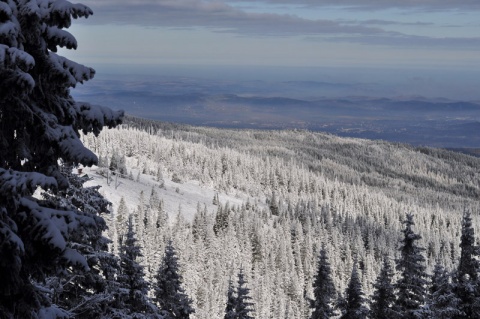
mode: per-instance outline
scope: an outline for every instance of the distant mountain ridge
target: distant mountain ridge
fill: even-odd
[[[142,76],[116,76],[105,80],[95,81],[94,86],[82,86],[73,91],[77,99],[118,109],[123,109],[131,115],[170,122],[228,128],[275,129],[305,129],[315,131],[324,131],[340,135],[439,147],[480,148],[480,137],[477,130],[480,120],[480,101],[456,100],[439,97],[424,97],[417,93],[422,91],[420,86],[411,95],[401,87],[390,87],[387,91],[382,83],[357,83],[347,79],[340,81],[333,77],[321,77],[317,80],[285,80],[280,78],[273,80],[236,80],[231,77],[213,80],[196,77]],[[426,87],[425,94],[431,96]]]
[[[441,147],[480,148],[480,103],[464,101],[453,101],[446,99],[430,99],[419,97],[382,98],[363,96],[348,96],[340,98],[300,98],[246,94],[194,92],[167,94],[163,91],[149,91],[142,87],[131,87],[124,91],[113,90],[93,92],[81,96],[83,100],[116,108],[123,108],[127,113],[137,116],[171,122],[229,128],[290,129],[304,129],[334,133],[339,135],[409,143],[415,145],[425,145]]]

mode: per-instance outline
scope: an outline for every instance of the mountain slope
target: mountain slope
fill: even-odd
[[[438,258],[449,270],[454,267],[459,255],[459,236],[462,211],[468,208],[478,226],[480,190],[480,159],[453,152],[429,148],[415,148],[405,145],[337,137],[329,134],[297,131],[226,130],[172,124],[129,118],[123,128],[103,132],[98,138],[84,137],[84,143],[100,155],[101,164],[108,165],[113,157],[125,158],[127,173],[132,180],[121,178],[107,186],[104,178],[94,174],[97,169],[87,170],[113,203],[114,212],[109,221],[109,236],[115,241],[123,232],[126,211],[118,211],[120,198],[124,197],[136,223],[137,234],[143,246],[148,277],[155,271],[167,240],[171,238],[178,250],[187,293],[193,298],[197,318],[223,318],[228,281],[242,266],[252,292],[257,318],[307,318],[309,311],[304,295],[311,297],[316,256],[322,243],[326,245],[333,268],[332,274],[337,290],[344,292],[355,259],[358,259],[361,282],[367,294],[371,293],[371,285],[379,271],[384,256],[396,258],[402,222],[409,211],[415,215],[415,231],[424,236],[421,241],[430,271]],[[169,223],[161,222],[165,213],[170,216]]]

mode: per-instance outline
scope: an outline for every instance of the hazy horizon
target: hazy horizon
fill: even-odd
[[[338,97],[355,95],[392,98],[407,96],[416,96],[428,98],[443,98],[461,101],[480,101],[480,92],[478,88],[476,79],[480,78],[480,71],[473,69],[435,69],[427,68],[417,69],[413,68],[359,67],[299,67],[277,66],[197,65],[143,65],[121,64],[90,64],[97,72],[95,78],[72,91],[74,95],[95,86],[99,85],[98,81],[105,81],[113,79],[122,82],[139,81],[152,84],[168,79],[194,80],[206,87],[211,80],[214,86],[216,81],[228,81],[231,85],[231,94],[237,93],[234,84],[259,81],[271,85],[282,82],[306,82],[311,81],[339,85],[348,85],[352,87],[352,91],[343,90],[336,94],[327,94],[320,92],[314,97],[328,96],[333,97]],[[309,98],[295,93],[283,90],[279,96]]]

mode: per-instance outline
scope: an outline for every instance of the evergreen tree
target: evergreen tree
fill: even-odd
[[[138,258],[142,257],[141,252],[136,240],[133,228],[133,219],[131,214],[128,220],[128,228],[127,232],[120,240],[120,273],[118,276],[117,281],[122,289],[121,294],[117,297],[120,302],[124,303],[129,312],[133,317],[140,318],[144,315],[152,314],[155,313],[155,308],[147,296],[149,287],[148,283],[144,279],[145,275],[143,267],[139,263]]]
[[[478,281],[479,262],[477,258],[479,255],[479,248],[475,244],[475,235],[472,223],[472,219],[469,212],[464,212],[462,220],[462,228],[460,248],[461,248],[461,253],[458,268],[458,277],[460,278],[468,276],[469,279],[473,281]]]
[[[331,270],[324,244],[323,244],[318,258],[317,271],[315,276],[313,285],[314,291],[314,300],[311,301],[311,308],[313,308],[313,312],[310,318],[313,319],[326,319],[332,317],[334,314],[332,303],[336,294],[334,285],[331,276]]]
[[[114,277],[118,270],[118,258],[108,252],[109,240],[102,236],[102,232],[107,229],[105,221],[100,217],[100,213],[107,212],[110,203],[98,193],[99,186],[83,187],[84,183],[89,179],[85,176],[81,177],[72,173],[72,166],[65,165],[62,170],[69,182],[69,187],[54,195],[48,192],[43,193],[43,198],[52,205],[57,206],[62,202],[73,210],[77,210],[79,214],[89,214],[96,219],[96,228],[81,225],[82,231],[76,234],[76,248],[86,257],[89,268],[87,271],[81,271],[75,268],[70,268],[56,277],[50,277],[47,281],[47,287],[54,291],[53,302],[72,313],[77,318],[101,318],[115,311],[113,292],[117,287]]]
[[[246,287],[246,283],[242,269],[239,270],[238,276],[235,307],[235,314],[234,319],[255,319],[250,314],[252,311],[251,307],[253,306],[253,302],[248,301],[252,299],[249,295],[250,289]]]
[[[479,277],[480,265],[478,259],[480,255],[479,247],[475,243],[475,236],[471,216],[469,212],[464,212],[462,222],[461,242],[460,245],[461,251],[459,263],[456,276],[456,283],[455,292],[460,299],[460,308],[465,314],[456,317],[460,318],[473,318],[480,317],[480,288]]]
[[[220,234],[228,228],[228,222],[230,211],[229,203],[227,202],[223,208],[219,203],[215,218],[215,222],[213,226],[213,229],[215,233],[215,235],[219,236]]]
[[[425,301],[426,291],[426,280],[427,276],[425,272],[425,260],[422,254],[423,249],[416,245],[416,241],[420,240],[421,236],[413,232],[412,228],[414,224],[412,214],[407,214],[405,222],[405,227],[403,231],[404,236],[401,241],[402,245],[400,249],[401,255],[397,262],[397,269],[400,273],[400,277],[396,284],[397,294],[397,298],[394,309],[401,318],[416,318],[420,312]]]
[[[116,150],[114,150],[110,159],[109,168],[110,172],[111,170],[114,176],[117,172],[123,175],[126,175],[127,173],[125,156],[118,154]]]
[[[126,226],[125,219],[125,218],[129,216],[129,213],[127,205],[125,200],[123,196],[122,196],[118,205],[118,207],[116,213],[116,218],[117,228],[122,229]]]
[[[201,203],[197,203],[197,210],[192,222],[192,233],[194,237],[195,241],[201,240],[205,240],[206,234],[206,228],[207,218],[206,213],[207,215],[206,209],[202,210],[200,204]]]
[[[443,266],[438,263],[435,266],[429,290],[429,295],[426,307],[425,308],[425,316],[434,319],[445,319],[454,318],[457,316],[463,316],[463,312],[459,309],[460,303],[460,299],[454,294],[450,276]]]
[[[155,277],[156,281],[156,285],[154,289],[155,300],[160,308],[162,314],[166,319],[181,318],[189,318],[191,314],[195,312],[192,306],[192,300],[187,296],[182,287],[182,277],[179,272],[178,257],[176,256],[176,252],[170,240],[165,249],[165,254],[161,264]]]
[[[87,249],[85,241],[78,245],[76,241],[86,229],[101,233],[101,219],[79,210],[75,210],[60,201],[58,206],[49,206],[53,200],[44,200],[31,196],[38,186],[45,190],[65,190],[69,184],[67,177],[59,169],[59,158],[65,163],[80,163],[87,166],[97,163],[97,157],[82,145],[78,132],[98,134],[104,126],[113,127],[120,123],[124,113],[73,101],[69,89],[94,77],[94,70],[76,63],[56,54],[58,47],[77,49],[77,43],[74,37],[64,29],[71,26],[72,18],[87,17],[92,14],[91,9],[83,5],[62,1],[1,1],[0,6],[0,234],[0,312],[4,317],[33,318],[41,316],[52,318],[66,316],[66,312],[51,305],[45,290],[39,288],[35,282],[42,283],[49,277],[75,268],[80,271],[88,271],[89,267],[84,254]],[[52,192],[51,196],[62,196]]]
[[[386,256],[383,261],[383,265],[381,270],[378,276],[376,281],[373,286],[374,292],[371,298],[370,309],[370,313],[369,318],[374,319],[393,318],[395,313],[392,308],[395,302],[395,289],[392,282],[393,278],[393,270]]]
[[[279,214],[278,200],[277,200],[275,192],[272,192],[272,195],[269,202],[269,207],[270,211],[274,216],[278,216]]]
[[[227,294],[227,302],[225,310],[225,314],[224,319],[235,319],[236,312],[235,311],[235,306],[237,301],[235,289],[233,285],[233,284],[232,280],[229,280],[229,282]]]
[[[368,311],[364,304],[364,295],[358,275],[356,262],[353,267],[351,276],[350,281],[345,293],[345,307],[343,315],[339,318],[344,319],[366,319]]]

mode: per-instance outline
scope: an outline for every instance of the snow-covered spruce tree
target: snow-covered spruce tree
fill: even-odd
[[[480,286],[479,279],[480,263],[478,259],[480,256],[480,252],[479,248],[475,243],[475,234],[470,213],[467,211],[463,213],[461,239],[460,245],[461,251],[460,258],[455,280],[455,292],[460,299],[460,308],[465,314],[456,317],[460,318],[473,318],[480,317]]]
[[[122,196],[118,205],[118,207],[116,213],[116,225],[118,229],[124,229],[127,224],[125,218],[129,216],[129,211],[125,200],[123,196]]]
[[[50,305],[46,292],[33,283],[43,282],[47,276],[55,275],[71,267],[88,270],[88,263],[77,249],[75,243],[81,226],[97,228],[97,219],[87,213],[81,214],[66,207],[60,206],[53,208],[45,206],[43,202],[31,196],[37,187],[54,192],[68,187],[68,180],[59,170],[58,159],[66,163],[81,163],[88,166],[97,163],[97,157],[81,144],[78,132],[98,134],[104,126],[113,127],[120,123],[124,113],[73,101],[69,89],[94,77],[94,70],[76,63],[56,54],[57,48],[75,49],[77,45],[75,38],[64,29],[70,26],[73,18],[87,17],[93,13],[88,7],[64,1],[40,0],[9,1],[0,1],[0,235],[0,311],[5,317],[30,318],[41,316],[59,317],[63,312]]]
[[[250,314],[252,311],[253,303],[249,301],[252,299],[249,294],[250,290],[246,285],[245,275],[244,277],[243,269],[240,269],[238,276],[236,293],[235,308],[235,314],[234,319],[255,319]]]
[[[237,301],[235,289],[232,280],[230,279],[229,281],[227,293],[227,301],[225,309],[225,314],[224,319],[235,319],[235,314],[236,316],[235,309],[236,301]]]
[[[426,306],[424,308],[424,312],[423,317],[435,319],[445,319],[454,318],[458,316],[463,316],[463,312],[460,309],[460,300],[453,291],[453,287],[450,276],[443,266],[438,263],[435,266],[432,277]]]
[[[311,301],[311,308],[314,308],[310,318],[313,319],[326,319],[332,317],[334,314],[334,309],[332,304],[336,294],[335,289],[331,275],[331,269],[326,250],[323,244],[318,258],[317,271],[315,275],[313,286],[314,290],[314,300]]]
[[[67,310],[77,318],[101,318],[109,315],[114,307],[114,292],[116,288],[115,275],[118,270],[118,258],[108,251],[109,240],[101,235],[106,229],[106,223],[99,214],[107,211],[110,203],[98,193],[99,186],[83,187],[84,183],[88,180],[88,176],[80,176],[72,173],[72,166],[64,165],[62,171],[69,181],[69,187],[54,194],[47,192],[43,193],[44,201],[41,203],[53,207],[64,207],[76,212],[80,215],[90,215],[95,221],[95,227],[89,224],[79,224],[79,231],[72,236],[75,243],[75,248],[86,258],[89,270],[85,271],[70,267],[60,274],[53,277],[48,278],[46,287],[53,291],[53,303]]]
[[[396,284],[397,294],[397,299],[395,303],[394,309],[401,318],[416,318],[421,311],[422,306],[424,305],[426,293],[427,279],[425,260],[422,254],[423,248],[419,247],[415,242],[421,239],[420,235],[414,233],[412,228],[414,224],[412,214],[407,214],[405,222],[405,227],[403,231],[404,236],[401,241],[402,245],[400,249],[401,254],[397,262],[397,269],[400,273],[399,278]]]
[[[158,305],[162,315],[167,319],[180,318],[189,319],[191,314],[195,312],[192,306],[192,301],[186,294],[182,286],[182,277],[179,272],[178,257],[171,241],[169,241],[165,249],[165,254],[155,277],[156,279],[156,284],[154,288],[154,300]]]
[[[347,288],[345,294],[345,309],[343,309],[343,313],[340,319],[363,319],[367,318],[368,310],[364,305],[365,301],[364,295],[358,275],[356,261],[353,266],[350,280]]]
[[[374,290],[373,294],[370,299],[370,309],[369,318],[374,319],[393,318],[395,317],[395,313],[392,308],[394,304],[395,300],[395,290],[394,286],[392,282],[394,273],[389,261],[386,256],[384,259],[382,268],[373,286]]]
[[[143,257],[135,237],[135,232],[133,228],[133,220],[132,215],[129,215],[127,233],[121,238],[120,249],[120,274],[116,277],[121,289],[119,294],[116,298],[118,303],[117,308],[123,308],[127,309],[129,314],[134,318],[153,317],[157,310],[151,301],[148,296],[149,284],[144,280],[145,275],[143,267],[139,263],[138,258]]]
[[[123,175],[126,175],[127,173],[125,156],[120,154],[115,150],[114,150],[110,159],[109,168],[113,175],[114,174],[119,173]]]
[[[228,201],[223,208],[221,204],[219,204],[215,218],[215,222],[213,226],[213,229],[216,235],[218,236],[228,228],[228,222],[230,211],[230,207]]]

